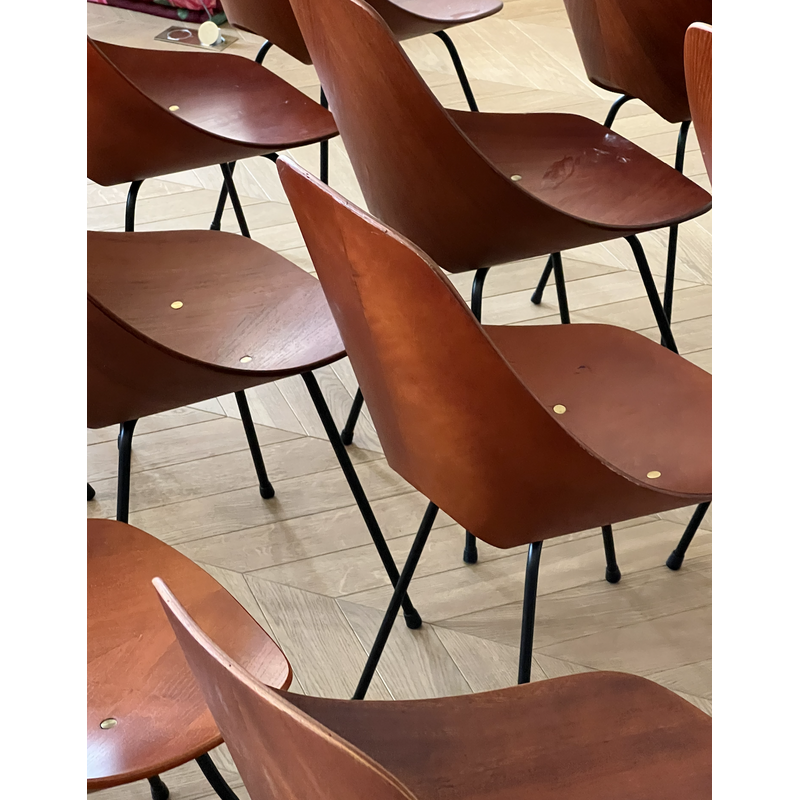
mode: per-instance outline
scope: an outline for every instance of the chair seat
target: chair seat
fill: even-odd
[[[607,672],[574,675],[480,694],[415,701],[366,701],[359,703],[286,695],[292,703],[355,745],[402,781],[419,800],[588,800],[708,800],[711,796],[711,719],[701,711],[656,683],[636,676]]]
[[[166,110],[178,106],[172,113],[202,131],[227,140],[239,147],[245,146],[252,149],[253,156],[320,141],[338,135],[332,115],[320,105],[278,76],[252,61],[238,56],[218,57],[212,54],[121,47],[98,41],[94,44],[140,91]],[[209,162],[200,154],[186,151],[184,158],[196,166],[206,166]],[[174,171],[191,168],[176,163]]]
[[[541,201],[581,221],[625,233],[634,233],[679,223],[704,213],[711,208],[711,197],[705,190],[654,156],[596,122],[577,115],[538,113],[527,114],[477,113],[448,110],[450,116],[477,148],[507,177],[518,176],[517,185]]]
[[[392,17],[391,30],[399,40],[440,31],[450,27],[476,21],[502,11],[503,3],[496,0],[390,0],[391,4],[400,12],[406,12],[413,17],[407,20],[396,13]],[[383,9],[384,3],[372,2],[379,14]]]
[[[249,238],[217,231],[170,231],[166,232],[110,233],[92,232],[88,238],[88,293],[110,315],[156,344],[185,358],[226,371],[274,379],[310,370],[342,358],[345,350],[318,281],[298,266]],[[183,307],[171,308],[178,301]]]
[[[188,667],[150,580],[161,576],[180,592],[190,614],[236,658],[264,684],[285,690],[291,682],[290,666],[279,648],[236,600],[200,567],[175,550],[139,529],[112,520],[87,520],[88,551],[87,570],[87,773],[89,790],[97,790],[153,776],[202,755],[223,741]],[[100,728],[101,721],[116,720],[114,727]]]
[[[692,497],[691,503],[711,500],[711,375],[685,359],[637,333],[614,326],[591,324],[514,326],[484,326],[488,335],[530,391],[550,412],[554,419],[584,447],[612,468],[638,484],[661,491]],[[552,409],[559,404],[567,409],[559,415]],[[658,478],[647,478],[650,472],[660,472]]]

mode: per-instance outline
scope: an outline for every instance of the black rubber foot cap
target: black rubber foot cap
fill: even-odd
[[[463,561],[468,564],[473,564],[477,563],[478,559],[478,554],[476,545],[473,544],[472,546],[465,546],[463,554]]]
[[[96,494],[95,490],[89,485],[87,485],[87,501],[91,501],[95,498]]]
[[[165,783],[157,776],[156,777],[149,779],[152,800],[168,800],[170,794],[169,789]]]
[[[343,443],[347,446],[353,443],[353,433],[346,430],[341,431],[341,439]]]
[[[213,230],[217,231],[221,230],[221,223],[216,222],[212,222],[210,226],[210,230]]]
[[[541,304],[543,297],[543,290],[541,293],[538,289],[534,291],[531,297],[531,302],[536,305]]]
[[[419,614],[416,609],[411,613],[404,613],[404,617],[406,624],[409,629],[416,629],[420,628],[422,624],[422,620]]]
[[[621,573],[618,566],[612,569],[607,567],[606,570],[606,575],[605,575],[607,582],[614,584],[618,583],[621,578]]]
[[[684,559],[684,556],[680,554],[675,551],[673,551],[668,558],[666,562],[666,566],[670,569],[674,571],[678,571],[681,567]]]
[[[263,499],[272,499],[275,495],[275,491],[270,482],[265,486],[259,486],[260,494]]]

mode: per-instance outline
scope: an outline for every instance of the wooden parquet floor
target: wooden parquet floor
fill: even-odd
[[[134,439],[130,521],[195,559],[233,593],[284,649],[295,671],[294,691],[333,697],[351,696],[388,598],[388,582],[300,378],[247,391],[267,466],[277,497],[262,501],[232,395],[142,420]],[[613,669],[649,676],[711,713],[711,519],[709,514],[678,574],[663,566],[692,510],[685,509],[616,526],[618,558],[624,576],[618,585],[606,584],[600,531],[589,531],[548,542],[543,551],[533,669],[534,680],[593,669]],[[426,624],[416,632],[397,624],[368,697],[413,698],[474,692],[515,683],[525,550],[499,551],[479,542],[480,562],[472,567],[462,563],[463,531],[441,514],[410,590]],[[500,15],[452,31],[482,111],[565,111],[602,121],[614,96],[587,82],[561,0],[508,0]],[[617,241],[564,253],[564,264],[574,322],[611,322],[656,338],[654,321],[627,244]],[[681,353],[705,369],[711,369],[711,214],[681,226],[673,327]],[[387,466],[367,415],[359,422],[351,455],[396,559],[402,564],[426,501]],[[146,181],[138,197],[137,230],[207,228],[222,184],[219,170],[211,167]],[[241,162],[235,174],[253,236],[311,272],[312,266],[273,165],[263,158]],[[514,325],[559,323],[552,285],[538,308],[528,301],[545,259],[535,259],[493,269],[486,283],[485,322]],[[172,21],[92,4],[88,5],[88,31],[96,39],[155,49],[153,38]],[[98,492],[88,516],[112,517],[115,503],[116,429],[89,431],[88,476]],[[445,106],[467,108],[442,42],[429,36],[404,45],[412,60]],[[673,159],[678,130],[637,101],[624,106],[615,129],[669,163]],[[88,182],[88,228],[122,230],[127,186],[105,188]],[[334,417],[343,423],[357,385],[347,361],[317,372]],[[315,71],[273,48],[265,65],[312,96],[319,96]],[[206,800],[214,796],[194,763],[166,775],[174,800]],[[331,146],[331,185],[356,202],[364,204],[340,140]],[[664,275],[666,231],[641,237],[656,274]],[[685,173],[709,188],[694,135],[690,136]],[[254,56],[261,41],[237,30],[238,41],[219,57]],[[146,783],[101,792],[103,800],[149,797]],[[223,746],[214,758],[237,792],[247,795]],[[292,157],[316,172],[318,149],[292,150]],[[472,275],[461,275],[453,281],[466,295]],[[238,230],[230,209],[223,220],[224,230]]]

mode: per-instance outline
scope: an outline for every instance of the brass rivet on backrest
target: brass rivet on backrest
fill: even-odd
[[[171,303],[171,308],[175,309],[179,309],[183,307],[183,302],[178,300]]]
[[[171,105],[169,108],[169,110],[174,112],[175,111],[179,110],[179,105]]]
[[[553,411],[557,414],[564,414],[567,410],[565,406],[561,404],[556,404],[558,405],[553,406]]]
[[[510,176],[512,181],[520,181],[522,178],[522,176],[518,174],[514,174]]]
[[[248,355],[244,356],[240,358],[240,363],[248,363],[252,361],[252,357]]]
[[[108,718],[101,721],[100,726],[101,729],[109,729],[115,727],[118,723],[116,719],[112,718]]]
[[[656,479],[660,477],[661,477],[661,472],[656,470],[654,470],[647,473],[647,478],[650,479]]]

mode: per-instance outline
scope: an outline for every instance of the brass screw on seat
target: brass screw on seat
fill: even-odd
[[[560,415],[565,413],[567,409],[566,408],[563,404],[558,404],[553,407],[553,410],[555,413]]]
[[[179,309],[183,307],[183,302],[178,300],[171,303],[171,308],[175,309]]]
[[[177,105],[171,105],[169,108],[169,110],[174,112],[175,111],[179,110],[180,107]]]
[[[510,176],[512,181],[520,181],[522,178],[522,176],[518,174],[515,174]]]
[[[244,356],[240,358],[240,363],[248,363],[252,361],[252,357],[248,355]]]
[[[662,473],[660,471],[654,470],[647,473],[647,478],[652,479],[656,479],[660,477]]]
[[[118,723],[117,719],[112,718],[108,718],[100,722],[100,728],[106,730],[104,729],[109,729],[115,727]]]

